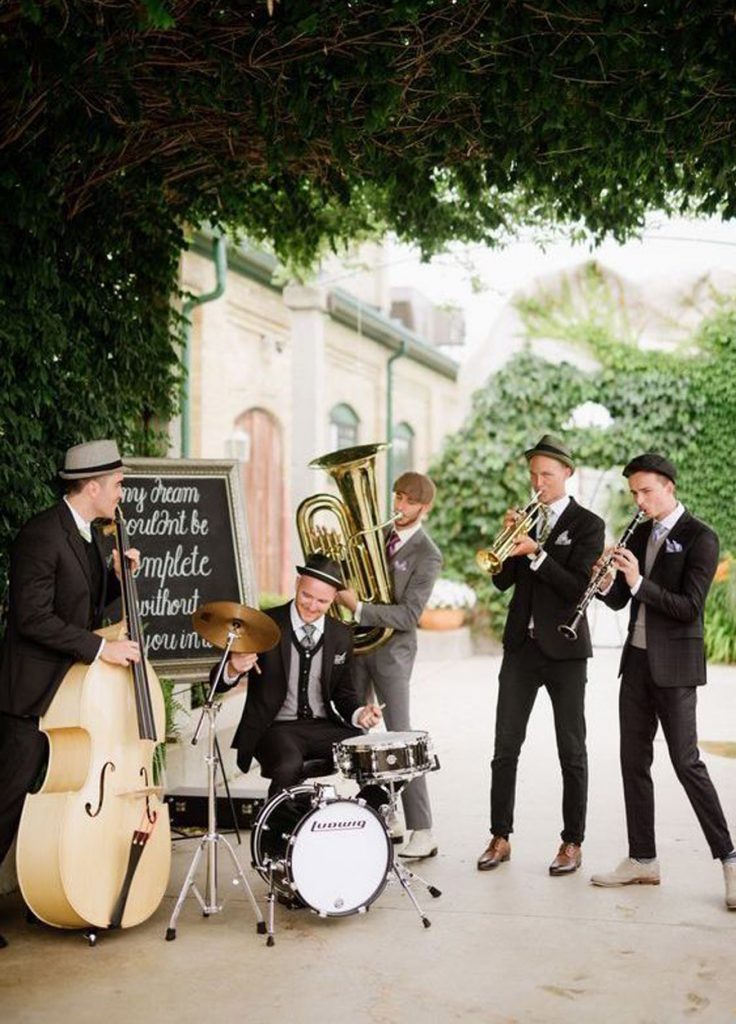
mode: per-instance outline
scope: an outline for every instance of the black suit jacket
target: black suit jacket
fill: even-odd
[[[94,594],[90,568],[84,542],[80,536],[68,506],[62,501],[32,518],[20,531],[11,549],[8,620],[0,665],[0,712],[16,715],[42,715],[47,709],[66,671],[77,661],[92,663],[99,649],[101,639],[91,631],[101,625],[105,605],[120,593],[117,579],[107,567],[101,539],[96,529],[92,530],[96,553],[100,560],[103,584],[98,594]]]
[[[241,771],[248,771],[256,746],[271,724],[286,698],[292,650],[290,602],[266,612],[281,629],[281,641],[271,650],[259,655],[260,675],[254,671],[249,674],[246,703],[231,746],[238,750],[237,761]],[[351,628],[327,616],[325,620],[321,679],[324,700],[330,719],[339,724],[350,725],[351,717],[360,705],[355,690],[352,675],[353,641]],[[218,689],[228,689],[236,684],[237,680],[229,685],[220,684]],[[215,667],[210,678],[214,677]]]
[[[703,685],[706,681],[706,666],[703,635],[703,621],[705,601],[718,564],[719,542],[716,533],[708,526],[685,511],[660,546],[649,576],[644,578],[634,599],[622,574],[618,573],[610,591],[600,599],[612,608],[621,609],[630,601],[629,632],[619,668],[623,672],[638,609],[642,602],[646,607],[647,653],[651,675],[656,685],[665,687]],[[653,525],[649,522],[639,526],[627,546],[637,558],[643,575],[647,545]]]
[[[558,519],[543,546],[547,556],[536,571],[532,570],[530,559],[526,556],[508,557],[499,573],[492,577],[494,585],[502,592],[514,585],[515,590],[510,605],[503,636],[504,647],[509,650],[519,648],[526,639],[530,620],[533,615],[536,642],[544,654],[552,660],[572,660],[590,657],[592,650],[587,622],[581,623],[576,640],[570,641],[561,636],[557,627],[573,618],[576,605],[589,583],[592,566],[604,548],[604,524],[601,518],[578,504],[572,498]]]

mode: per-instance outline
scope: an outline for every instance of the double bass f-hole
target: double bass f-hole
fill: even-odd
[[[85,811],[89,817],[94,818],[98,816],[103,806],[105,794],[105,776],[108,769],[112,772],[115,772],[115,764],[111,761],[106,761],[103,766],[99,778],[99,790],[98,805],[93,812],[91,802],[85,803]]]
[[[153,826],[157,819],[157,812],[150,810],[150,796],[146,794],[145,803],[145,815],[148,822]],[[139,773],[144,782],[146,789],[149,787],[149,778],[147,770],[145,766],[142,766]]]

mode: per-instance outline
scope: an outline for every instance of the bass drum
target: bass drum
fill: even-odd
[[[263,807],[254,824],[251,837],[252,867],[285,899],[308,907],[321,916],[344,916],[363,911],[375,901],[384,889],[393,863],[392,847],[388,833],[378,813],[358,800],[337,797],[331,787],[303,785],[290,788],[278,794]]]

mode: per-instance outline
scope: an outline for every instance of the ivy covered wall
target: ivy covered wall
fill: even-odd
[[[438,486],[438,501],[431,520],[432,533],[444,552],[447,575],[472,583],[491,612],[491,627],[497,629],[507,601],[475,565],[475,550],[492,542],[507,507],[519,504],[528,493],[528,475],[523,453],[545,431],[565,436],[581,465],[604,469],[622,468],[633,455],[649,449],[666,453],[678,466],[680,497],[693,513],[711,524],[719,534],[723,551],[736,551],[736,484],[730,468],[736,423],[736,308],[724,301],[716,314],[704,323],[683,352],[641,350],[628,338],[617,337],[607,303],[601,301],[601,280],[592,269],[586,308],[573,307],[564,297],[519,304],[528,338],[559,338],[584,346],[600,365],[594,372],[585,372],[568,362],[550,363],[526,350],[513,358],[474,395],[472,409],[463,427],[449,439],[430,471]],[[606,406],[613,420],[610,428],[568,428],[572,411],[588,400]],[[624,499],[609,514],[609,527],[614,535],[633,512],[631,504]]]

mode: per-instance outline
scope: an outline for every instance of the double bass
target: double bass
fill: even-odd
[[[76,663],[68,670],[39,726],[49,740],[49,763],[42,787],[25,800],[17,841],[17,873],[23,897],[34,914],[45,923],[60,928],[127,928],[143,922],[155,912],[164,894],[170,873],[171,846],[168,807],[160,800],[160,789],[153,784],[153,758],[156,745],[164,739],[165,711],[160,684],[150,664],[144,658],[128,666],[111,665],[98,658],[93,664]],[[110,641],[128,637],[144,648],[135,583],[125,552],[128,546],[122,511],[117,507],[114,525],[120,564],[123,621],[95,631]]]

